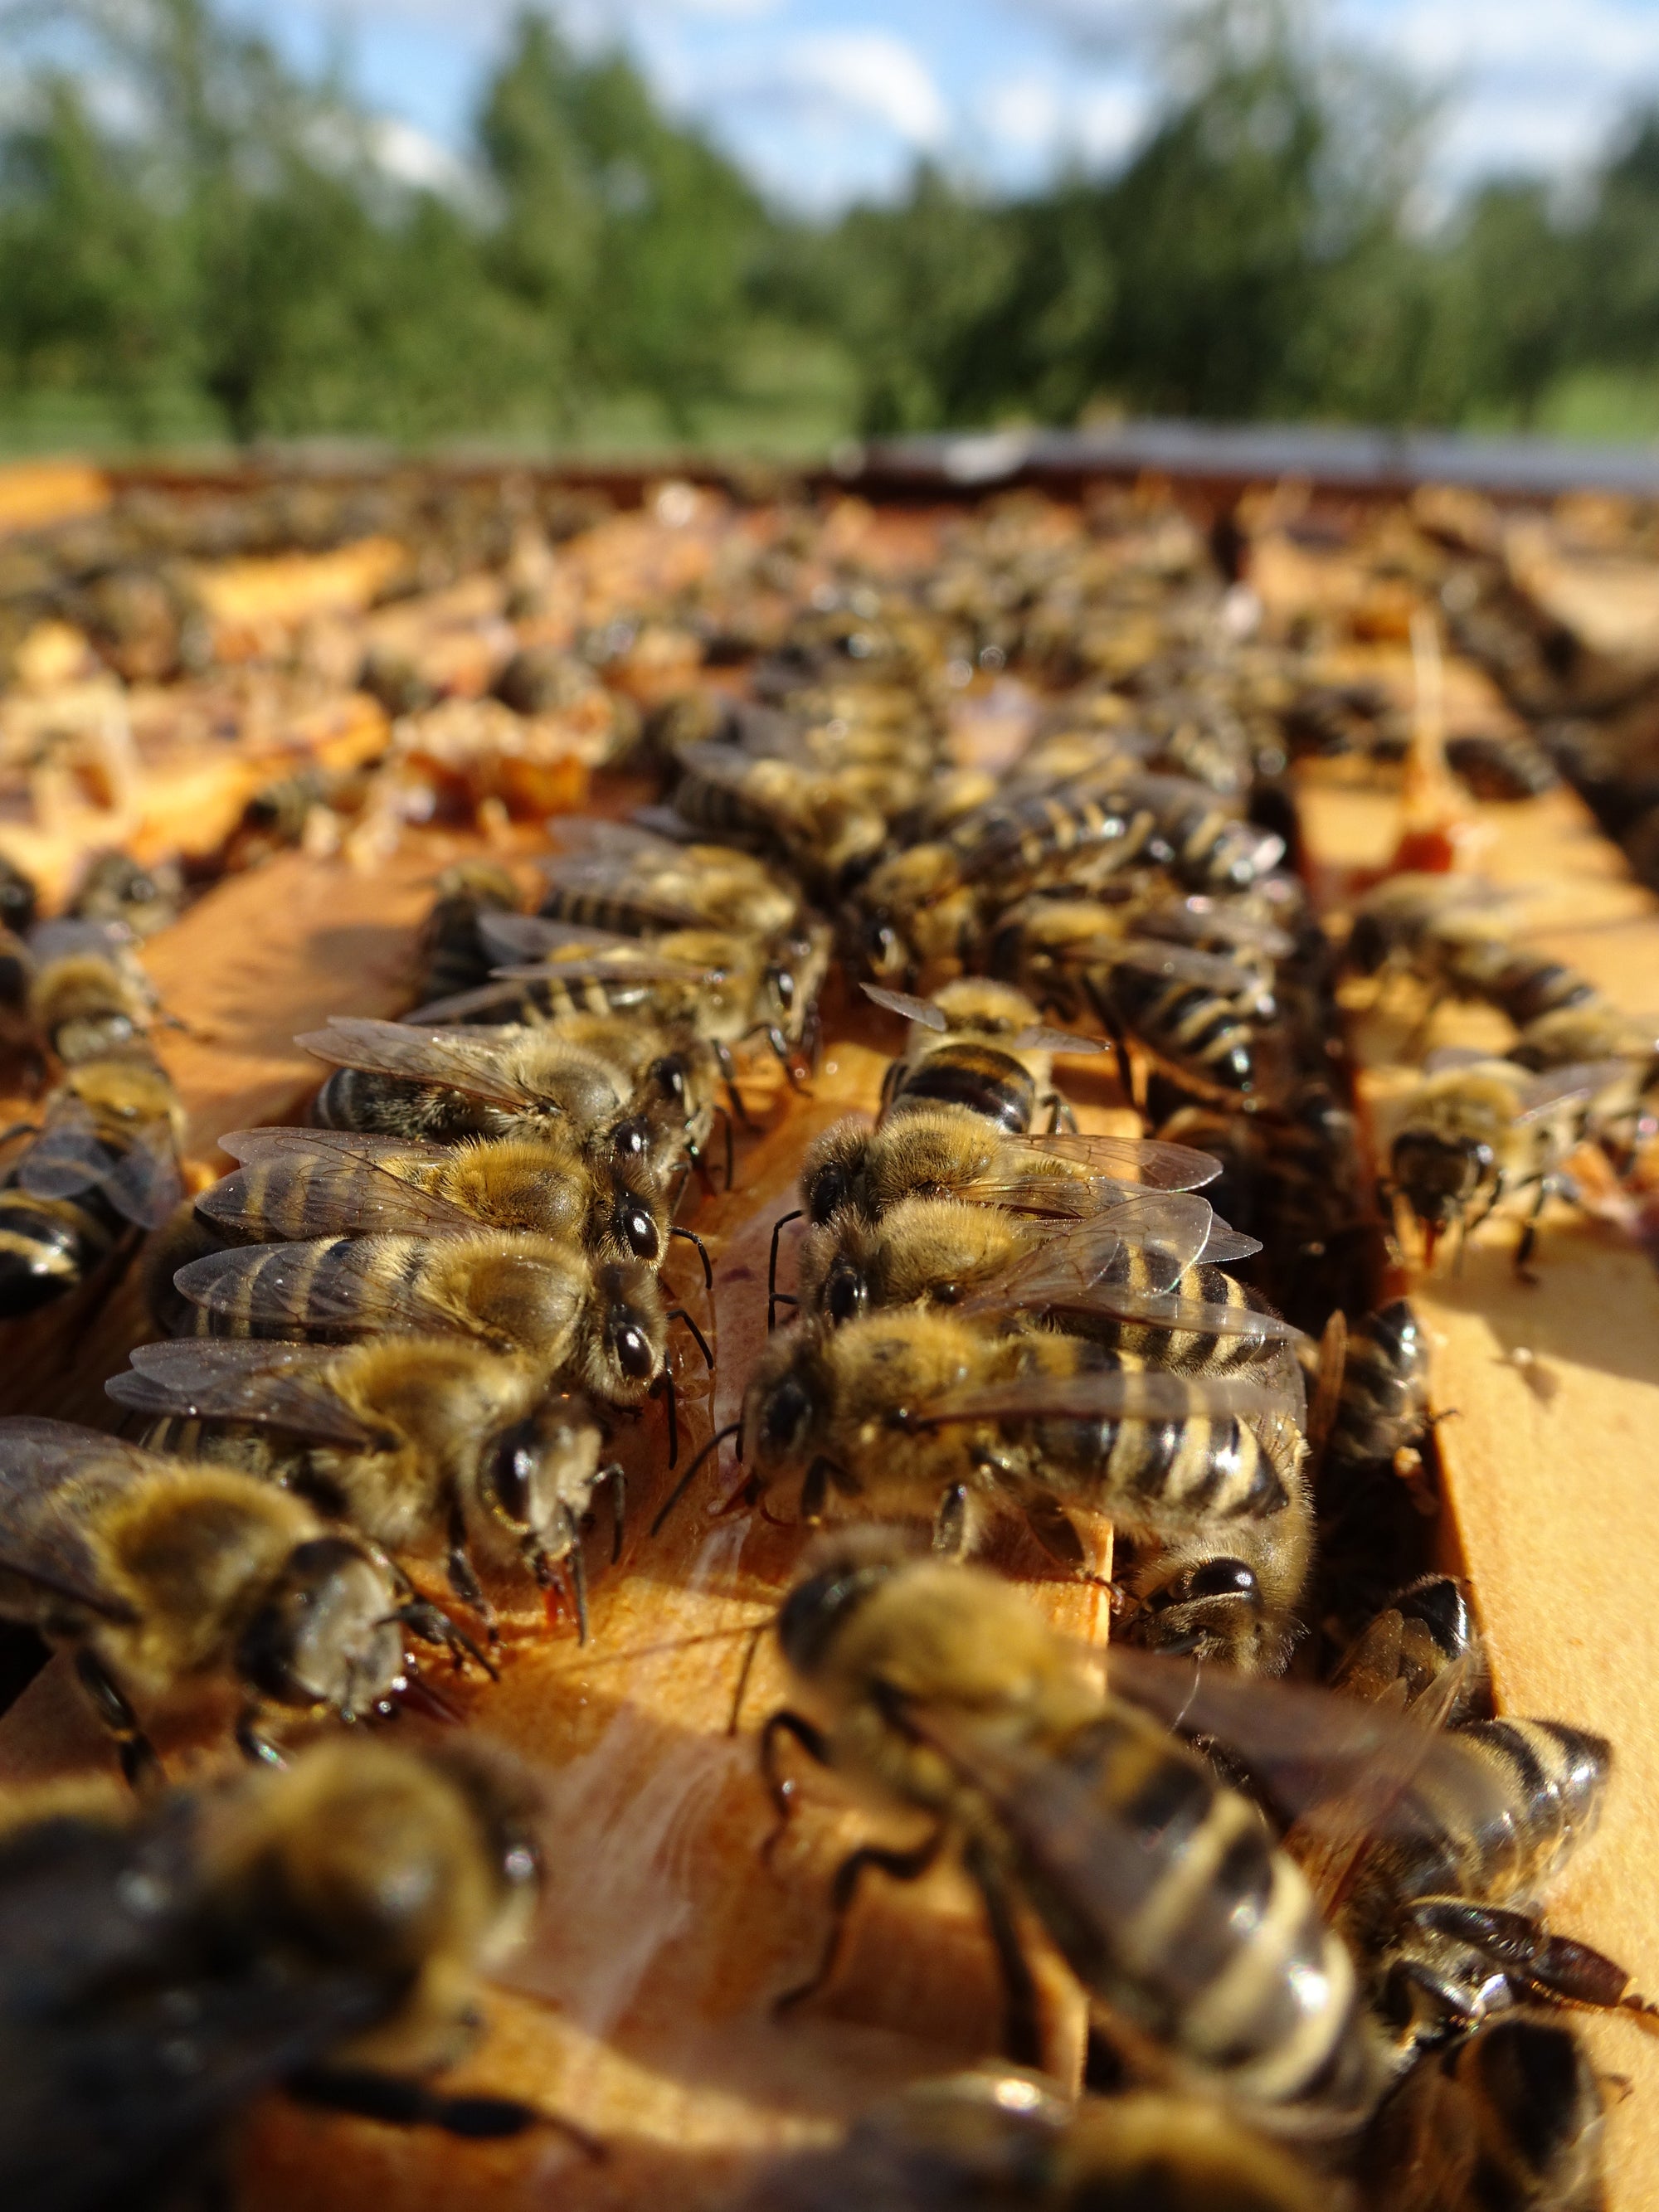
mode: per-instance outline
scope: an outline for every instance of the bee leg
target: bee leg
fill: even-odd
[[[679,1322],[686,1328],[704,1358],[708,1371],[712,1374],[714,1368],[713,1356],[705,1337],[693,1318],[682,1307],[666,1310],[665,1319],[670,1322]]]
[[[966,1485],[960,1483],[951,1486],[943,1496],[935,1514],[931,1547],[937,1554],[958,1560],[965,1557],[968,1543],[968,1492]]]
[[[781,1994],[774,2002],[774,2014],[781,2016],[823,1989],[831,1980],[843,1946],[847,1924],[861,1881],[867,1871],[880,1871],[899,1882],[908,1883],[921,1879],[936,1861],[945,1840],[941,1826],[909,1850],[866,1845],[852,1852],[837,1870],[831,1891],[831,1928],[817,1970],[807,1981]]]
[[[290,1764],[286,1755],[258,1726],[258,1707],[254,1705],[244,1709],[236,1721],[234,1734],[238,1748],[252,1764],[283,1770]]]
[[[1469,1947],[1538,1996],[1600,2009],[1627,2009],[1649,2017],[1659,2017],[1659,2008],[1631,1989],[1632,1976],[1626,1969],[1603,1954],[1574,1939],[1550,1935],[1533,1915],[1512,1910],[1483,1905],[1455,1898],[1428,1898],[1417,1900],[1410,1917],[1417,1925]]]
[[[811,1086],[802,1077],[797,1067],[781,1030],[774,1025],[766,1031],[768,1042],[783,1070],[790,1087],[799,1093],[807,1093]]]
[[[1528,1264],[1536,1243],[1539,1224],[1542,1211],[1555,1186],[1553,1178],[1547,1175],[1539,1177],[1535,1196],[1524,1221],[1514,1260],[1514,1271],[1518,1279],[1534,1285],[1538,1278]]]
[[[704,1275],[706,1290],[712,1290],[713,1278],[712,1264],[705,1243],[695,1231],[678,1224],[671,1224],[668,1232],[670,1238],[677,1237],[690,1243],[698,1251]]]
[[[781,1709],[769,1717],[762,1731],[759,1744],[759,1762],[762,1777],[776,1816],[776,1823],[761,1849],[762,1862],[769,1865],[788,1824],[793,1808],[794,1784],[778,1771],[777,1744],[779,1737],[787,1735],[819,1766],[828,1770],[832,1763],[826,1738],[814,1724],[790,1709]]]
[[[753,1132],[758,1126],[747,1110],[735,1081],[735,1065],[729,1047],[723,1042],[719,1042],[714,1047],[726,1085],[727,1097],[732,1115],[747,1130]]]
[[[965,1868],[978,1889],[1000,1971],[1005,1996],[1005,2051],[1013,2063],[1041,2070],[1043,2061],[1040,2014],[1035,1980],[1024,1954],[1003,1877],[982,1844],[972,1840],[964,1850]]]
[[[726,1191],[729,1195],[734,1186],[735,1144],[732,1116],[726,1109],[715,1109],[720,1113],[724,1132],[724,1143]]]
[[[446,1563],[447,1580],[453,1593],[476,1613],[484,1625],[487,1639],[493,1651],[501,1643],[495,1612],[480,1583],[467,1551],[465,1522],[458,1507],[452,1510]]]
[[[672,1373],[665,1368],[647,1394],[653,1398],[661,1397],[665,1401],[667,1425],[668,1463],[672,1469],[678,1462],[678,1433],[677,1395]]]
[[[448,1650],[457,1673],[465,1659],[472,1659],[491,1680],[500,1680],[498,1668],[441,1608],[428,1601],[412,1597],[398,1607],[397,1617],[417,1638]]]
[[[76,1673],[100,1722],[116,1739],[119,1761],[125,1779],[136,1792],[144,1792],[165,1784],[165,1771],[128,1700],[103,1663],[89,1648],[82,1645],[76,1654]]]
[[[579,1644],[585,1645],[588,1638],[589,1617],[587,1602],[586,1563],[574,1520],[567,1509],[565,1515],[568,1548],[565,1555],[565,1564],[569,1577],[578,1627]]]
[[[779,1216],[775,1223],[771,1238],[769,1271],[768,1334],[774,1332],[775,1307],[780,1303],[799,1303],[785,1295],[778,1293],[775,1288],[779,1243],[781,1231],[787,1224],[802,1217],[803,1209],[796,1208]]]
[[[822,1522],[830,1485],[833,1480],[837,1490],[845,1495],[857,1494],[856,1491],[848,1492],[845,1486],[852,1479],[826,1457],[820,1455],[811,1462],[803,1479],[797,1510],[799,1519],[807,1525],[817,1525]]]
[[[624,1468],[619,1462],[614,1462],[601,1470],[595,1478],[595,1488],[603,1482],[610,1485],[613,1512],[613,1526],[611,1562],[613,1565],[619,1562],[623,1545],[626,1503],[626,1477]]]
[[[553,2127],[593,2159],[604,2157],[603,2147],[594,2138],[567,2120],[517,2100],[479,2094],[446,2095],[414,2077],[378,2071],[373,2068],[321,2065],[307,2068],[289,2079],[285,2088],[298,2102],[398,2127],[430,2126],[468,2140],[500,2140],[515,2136],[541,2124]]]

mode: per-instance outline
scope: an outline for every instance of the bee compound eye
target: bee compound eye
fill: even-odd
[[[838,1326],[857,1317],[863,1312],[866,1301],[866,1285],[856,1269],[848,1267],[833,1269],[825,1288],[824,1309],[830,1319]]]
[[[621,1159],[636,1163],[647,1156],[649,1146],[649,1129],[642,1116],[629,1116],[617,1124],[613,1133],[613,1150]]]
[[[486,1472],[487,1483],[500,1510],[507,1519],[523,1527],[530,1524],[536,1463],[532,1443],[533,1424],[524,1420],[504,1432],[497,1440],[490,1454]]]
[[[623,1210],[620,1220],[622,1237],[637,1258],[653,1262],[660,1255],[660,1241],[656,1224],[649,1212],[641,1205],[627,1205]]]
[[[653,1070],[654,1080],[669,1101],[678,1106],[684,1106],[687,1098],[684,1063],[677,1056],[668,1056],[658,1061]]]
[[[612,1324],[611,1334],[612,1347],[618,1364],[625,1375],[635,1382],[648,1379],[655,1365],[653,1352],[645,1333],[632,1321],[620,1321]]]
[[[1255,1571],[1246,1562],[1235,1559],[1212,1559],[1176,1579],[1160,1597],[1159,1603],[1164,1606],[1218,1597],[1235,1597],[1254,1601],[1260,1600],[1260,1585]]]

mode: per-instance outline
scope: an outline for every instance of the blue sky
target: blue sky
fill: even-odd
[[[1107,164],[1131,145],[1148,109],[1151,52],[1176,0],[556,0],[552,11],[584,40],[626,40],[670,106],[702,121],[771,191],[804,208],[827,210],[852,197],[893,191],[920,153],[930,152],[1001,185],[1028,184],[1066,157]],[[1571,174],[1638,95],[1659,93],[1659,0],[1325,0],[1322,18],[1429,76],[1447,95],[1439,157],[1443,183],[1495,167],[1545,167]],[[403,162],[412,173],[465,151],[468,118],[519,0],[237,0],[238,8],[300,58],[343,50],[357,89],[399,125]]]

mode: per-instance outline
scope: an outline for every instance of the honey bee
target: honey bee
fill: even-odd
[[[528,1776],[469,1741],[419,1752],[373,1741],[307,1747],[287,1767],[123,1804],[111,1793],[47,1786],[0,1804],[0,2037],[7,2067],[6,2172],[18,2203],[67,2212],[169,2201],[211,2175],[220,2130],[260,2091],[279,2087],[302,2103],[392,2126],[434,2127],[469,2140],[513,2136],[540,2124],[562,2128],[591,2153],[596,2147],[556,2117],[503,2096],[447,2089],[434,2075],[463,2057],[477,2037],[479,1986],[526,1935],[538,1888],[540,1808]]]
[[[1419,1443],[1429,1425],[1427,1406],[1428,1349],[1420,1324],[1409,1302],[1402,1297],[1373,1312],[1346,1334],[1346,1360],[1334,1417],[1326,1445],[1328,1459],[1344,1468],[1359,1468],[1395,1461]]]
[[[1241,822],[1201,787],[1139,773],[1129,777],[1079,778],[1008,802],[1000,799],[962,817],[940,842],[912,845],[872,871],[859,890],[848,927],[865,961],[877,979],[909,978],[927,957],[958,957],[971,963],[994,917],[1014,901],[1048,884],[1093,892],[1134,866],[1165,866],[1183,885],[1201,890],[1249,887],[1277,864],[1284,851],[1283,839]]]
[[[890,816],[915,796],[916,780],[895,769],[849,766],[824,769],[777,757],[763,757],[720,744],[703,743],[683,746],[676,756],[680,774],[672,793],[675,812],[694,830],[755,842],[776,854],[809,890],[832,897],[879,857],[888,842]]]
[[[637,1405],[665,1371],[668,1316],[655,1273],[640,1261],[596,1263],[575,1243],[518,1232],[494,1231],[467,1235],[376,1234],[241,1247],[205,1255],[178,1271],[174,1286],[194,1310],[194,1334],[343,1344],[390,1330],[424,1334],[455,1329],[501,1353],[522,1355],[546,1376],[562,1375],[593,1396],[614,1405]]]
[[[183,899],[183,884],[177,867],[170,865],[146,868],[119,851],[101,854],[87,872],[67,911],[72,919],[121,926],[142,940],[176,921]]]
[[[1235,1099],[1252,1095],[1268,1082],[1271,1027],[1278,1011],[1268,977],[1233,957],[1156,939],[1125,937],[1114,911],[1097,901],[1034,898],[1011,910],[994,933],[988,960],[993,973],[1017,981],[1041,1004],[1070,1018],[1090,1012],[1120,1044],[1132,1038],[1174,1079],[1206,1097]]]
[[[1405,872],[1388,878],[1361,900],[1355,914],[1345,957],[1351,970],[1363,975],[1411,975],[1430,993],[1425,1024],[1443,997],[1479,1000],[1493,1006],[1520,1029],[1545,1015],[1590,1004],[1598,995],[1589,981],[1565,964],[1510,943],[1496,915],[1513,895],[1477,878]]]
[[[1604,2212],[1604,2089],[1588,2054],[1570,2022],[1540,2012],[1519,2010],[1500,2015],[1421,2057],[1379,2114],[1370,2143],[1378,2212]]]
[[[1475,1717],[1486,1701],[1489,1686],[1486,1651],[1465,1590],[1453,1577],[1433,1573],[1420,1577],[1395,1595],[1368,1625],[1331,1676],[1333,1688],[1376,1704],[1387,1703],[1446,1727]]]
[[[806,920],[797,886],[750,853],[732,846],[680,843],[640,829],[601,820],[568,819],[554,825],[558,850],[538,861],[545,887],[539,911],[546,918],[630,936],[653,937],[684,929],[711,929],[773,941],[799,933]]]
[[[1274,1380],[1177,1373],[1114,1357],[1087,1339],[1030,1329],[999,1334],[941,1310],[912,1309],[876,1314],[838,1328],[799,1328],[774,1340],[757,1362],[744,1397],[741,1433],[748,1446],[748,1495],[757,1498],[798,1474],[798,1518],[811,1525],[823,1518],[832,1490],[869,1517],[929,1522],[937,1550],[959,1558],[981,1547],[998,1517],[1021,1519],[1045,1551],[1074,1574],[1085,1572],[1086,1555],[1073,1513],[1102,1516],[1136,1548],[1126,1583],[1142,1640],[1268,1672],[1284,1665],[1296,1634],[1295,1613],[1310,1565],[1314,1530],[1294,1405]]]
[[[1558,1068],[1621,1059],[1628,1060],[1635,1072],[1638,1094],[1644,1097],[1659,1081],[1659,1024],[1626,1014],[1603,1001],[1592,1001],[1543,1014],[1523,1027],[1507,1056],[1533,1073],[1544,1073]]]
[[[457,994],[486,982],[495,961],[479,931],[480,919],[483,915],[520,912],[523,903],[518,884],[501,864],[484,860],[462,861],[441,872],[436,881],[434,899],[423,930],[421,947],[422,999],[428,1001]]]
[[[794,1587],[776,1617],[779,1644],[804,1710],[775,1712],[760,1735],[762,1772],[782,1818],[793,1794],[779,1762],[784,1739],[878,1802],[927,1816],[931,1832],[908,1851],[864,1846],[839,1871],[831,1933],[817,1973],[780,2002],[789,2009],[831,1980],[861,1876],[878,1869],[899,1881],[915,1879],[952,1847],[983,1899],[1008,1997],[1010,2056],[1038,2063],[1036,1990],[1018,1932],[1014,1900],[1022,1899],[1115,2028],[1175,2055],[1189,2080],[1248,2113],[1304,2112],[1340,2128],[1362,2123],[1387,2081],[1385,2053],[1360,2000],[1357,1973],[1342,1940],[1323,1921],[1304,1877],[1249,1803],[1138,1705],[1104,1693],[1097,1672],[1004,1581],[972,1569],[906,1559],[866,1534],[831,1548]]]
[[[1498,802],[1516,802],[1540,795],[1559,787],[1561,777],[1546,750],[1527,732],[1481,731],[1449,735],[1445,744],[1447,764],[1478,799]]]
[[[409,1022],[526,1023],[557,1028],[576,1016],[609,1016],[647,1022],[675,1037],[693,1036],[713,1051],[729,1087],[732,1076],[732,1047],[762,1035],[787,1074],[793,1075],[793,1049],[808,1033],[828,962],[829,933],[815,924],[781,941],[764,941],[720,930],[683,929],[647,940],[533,916],[501,916],[483,922],[483,934],[501,963],[491,983],[417,1010]]]
[[[1292,2154],[1211,2100],[1144,2091],[1071,2102],[1053,2081],[1024,2069],[986,2067],[916,2084],[860,2118],[841,2144],[769,2167],[740,2212],[840,2212],[854,2204],[866,2212],[963,2212],[990,2203],[1034,2212],[1334,2212],[1348,2199],[1328,2175],[1315,2176]]]
[[[117,1740],[123,1771],[134,1784],[155,1778],[160,1766],[130,1698],[146,1705],[200,1677],[228,1676],[240,1683],[245,1700],[235,1737],[251,1757],[276,1757],[263,1734],[263,1716],[276,1709],[359,1719],[404,1687],[410,1671],[404,1632],[463,1651],[471,1649],[444,1614],[416,1599],[407,1580],[369,1540],[328,1527],[302,1499],[228,1468],[191,1466],[67,1423],[19,1416],[0,1420],[0,1607],[75,1651],[76,1673],[96,1714]]]
[[[1396,1127],[1390,1150],[1391,1183],[1423,1226],[1430,1260],[1439,1235],[1454,1224],[1475,1228],[1507,1197],[1530,1189],[1534,1194],[1516,1254],[1516,1268],[1523,1272],[1535,1243],[1539,1217],[1551,1194],[1571,1193],[1563,1166],[1571,1152],[1593,1128],[1629,1115],[1633,1106],[1633,1078],[1628,1063],[1617,1060],[1533,1076],[1511,1060],[1449,1054],[1416,1086]]]
[[[1014,1137],[1030,1133],[1040,1109],[1048,1109],[1053,1127],[1071,1121],[1069,1107],[1053,1085],[1052,1060],[1054,1052],[1092,1053],[1103,1048],[1098,1040],[1045,1027],[1025,994],[1002,983],[966,976],[946,984],[927,1001],[867,984],[862,988],[875,1003],[905,1018],[913,1025],[904,1053],[890,1065],[884,1079],[882,1097],[884,1120],[941,1105],[971,1112]]]
[[[118,1405],[151,1417],[155,1445],[295,1486],[390,1552],[441,1541],[450,1585],[495,1634],[495,1616],[473,1562],[529,1571],[544,1589],[553,1586],[555,1567],[568,1561],[584,1637],[586,1601],[578,1525],[601,1479],[602,1433],[584,1401],[549,1395],[544,1376],[531,1362],[493,1354],[458,1337],[406,1334],[338,1349],[264,1341],[183,1340],[136,1347],[131,1368],[105,1386]]]
[[[660,1261],[671,1234],[661,1193],[653,1181],[636,1170],[598,1169],[561,1124],[550,1123],[500,1138],[479,1137],[449,1145],[331,1131],[273,1127],[228,1133],[220,1148],[244,1164],[197,1198],[197,1213],[236,1238],[282,1243],[338,1234],[470,1235],[480,1227],[579,1241],[593,1259]]]
[[[27,942],[33,970],[28,988],[27,1014],[33,1028],[66,1066],[118,1053],[143,1040],[151,1026],[155,1006],[155,994],[131,951],[131,937],[121,926],[105,922],[64,920],[39,924]]]
[[[527,1126],[567,1127],[592,1160],[658,1176],[683,1154],[688,1138],[687,1062],[683,1055],[665,1054],[652,1063],[647,1085],[634,1091],[626,1068],[550,1029],[489,1031],[422,1027],[369,1018],[336,1017],[326,1028],[296,1040],[336,1068],[313,1103],[313,1119],[321,1128],[442,1142],[481,1135],[506,1136]]]
[[[184,1193],[178,1158],[185,1116],[170,1080],[159,1065],[140,1048],[73,1064],[47,1101],[41,1128],[11,1164],[0,1193],[0,1317],[16,1318],[76,1288],[114,1248],[130,1227],[152,1230],[167,1219]]]

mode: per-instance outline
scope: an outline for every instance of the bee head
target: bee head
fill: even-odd
[[[757,1469],[772,1469],[797,1463],[808,1454],[828,1403],[827,1379],[823,1376],[817,1333],[797,1328],[774,1339],[757,1364],[745,1396],[743,1434],[752,1440]]]
[[[615,1244],[649,1266],[660,1261],[664,1248],[664,1237],[656,1210],[646,1192],[630,1180],[619,1176],[615,1180],[609,1230]]]
[[[584,1507],[598,1468],[601,1445],[600,1431],[587,1406],[580,1397],[559,1396],[545,1401],[535,1413],[506,1428],[488,1442],[481,1458],[480,1474],[483,1503],[497,1520],[506,1523],[519,1551],[529,1541],[554,1558],[562,1556],[574,1536],[574,1514]]]
[[[387,1567],[347,1536],[330,1535],[303,1542],[292,1552],[278,1580],[245,1629],[237,1653],[238,1671],[251,1686],[276,1703],[299,1707],[326,1707],[349,1717],[366,1711],[399,1684],[404,1664],[403,1632],[397,1617],[400,1599]]]
[[[1581,2198],[1576,2184],[1591,2179],[1603,2112],[1603,2093],[1585,2046],[1571,2027],[1537,2012],[1496,2019],[1455,2044],[1441,2063],[1465,2091],[1480,2120],[1481,2132],[1494,2137],[1494,2153],[1537,2181],[1557,2202],[1593,2201],[1589,2193]]]
[[[1473,1138],[1448,1137],[1429,1132],[1407,1130],[1395,1139],[1391,1156],[1393,1179],[1419,1220],[1436,1229],[1443,1229],[1456,1221],[1492,1173],[1495,1163],[1492,1146]]]
[[[861,1606],[913,1561],[915,1553],[897,1532],[868,1528],[848,1531],[832,1539],[809,1560],[806,1572],[789,1593],[777,1615],[777,1634],[785,1661],[798,1675],[810,1679],[818,1669],[841,1631]]]
[[[825,1275],[819,1300],[821,1312],[831,1324],[837,1327],[863,1316],[869,1309],[871,1286],[866,1272],[850,1254],[838,1251]]]
[[[823,1226],[838,1211],[853,1205],[868,1162],[871,1133],[862,1121],[850,1118],[830,1128],[810,1146],[801,1169],[799,1187],[806,1214],[814,1225]]]

